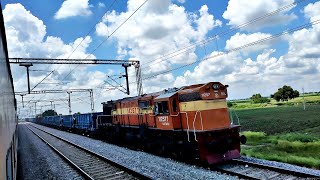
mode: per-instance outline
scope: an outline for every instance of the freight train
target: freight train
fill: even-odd
[[[16,179],[17,165],[17,135],[16,131],[17,127],[16,104],[14,93],[13,82],[10,66],[9,64],[7,47],[5,30],[4,25],[1,3],[0,4],[1,9],[0,14],[0,62],[0,162],[0,179],[10,179],[8,180]]]
[[[152,93],[134,97],[130,97],[112,101],[103,102],[103,112],[99,113],[38,118],[28,120],[38,123],[94,136],[122,146],[131,147],[166,156],[184,160],[199,161],[204,163],[213,164],[240,157],[240,143],[245,143],[246,138],[239,135],[240,125],[234,125],[230,122],[226,99],[228,96],[227,89],[228,85],[224,85],[219,82],[210,82],[203,84],[198,84],[187,86],[180,88],[172,88],[160,92]]]

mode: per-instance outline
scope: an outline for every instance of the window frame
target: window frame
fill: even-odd
[[[155,114],[158,115],[169,115],[170,113],[169,105],[169,101],[160,101],[159,102],[155,102]],[[162,108],[165,106],[163,106],[164,102],[165,102],[166,106],[166,109]],[[164,111],[165,109],[166,111],[166,112]],[[161,104],[160,106],[158,105]],[[161,114],[160,112],[161,109]]]

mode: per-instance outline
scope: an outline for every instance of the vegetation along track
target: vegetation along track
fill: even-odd
[[[227,163],[217,166],[213,168],[217,170],[228,174],[235,175],[241,178],[248,179],[277,179],[281,180],[286,179],[286,180],[301,179],[316,179],[320,178],[319,176],[315,176],[313,175],[300,172],[292,171],[294,170],[289,170],[278,167],[271,166],[255,163],[242,160],[235,159],[235,160],[230,161]]]
[[[147,176],[127,168],[112,161],[108,159],[89,150],[63,139],[41,129],[35,127],[31,125],[26,125],[31,131],[48,145],[61,156],[70,164],[83,175],[85,179],[146,179],[152,179]]]

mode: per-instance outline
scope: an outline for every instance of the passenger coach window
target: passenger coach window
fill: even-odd
[[[157,101],[155,110],[156,114],[167,114],[169,113],[168,106],[168,102],[166,101],[161,101],[163,102],[158,102]]]

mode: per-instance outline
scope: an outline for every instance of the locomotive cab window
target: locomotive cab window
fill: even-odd
[[[155,108],[155,114],[169,114],[168,103],[167,101],[163,101],[161,102],[157,102]]]
[[[142,109],[146,109],[150,107],[150,101],[139,101],[139,107]]]

